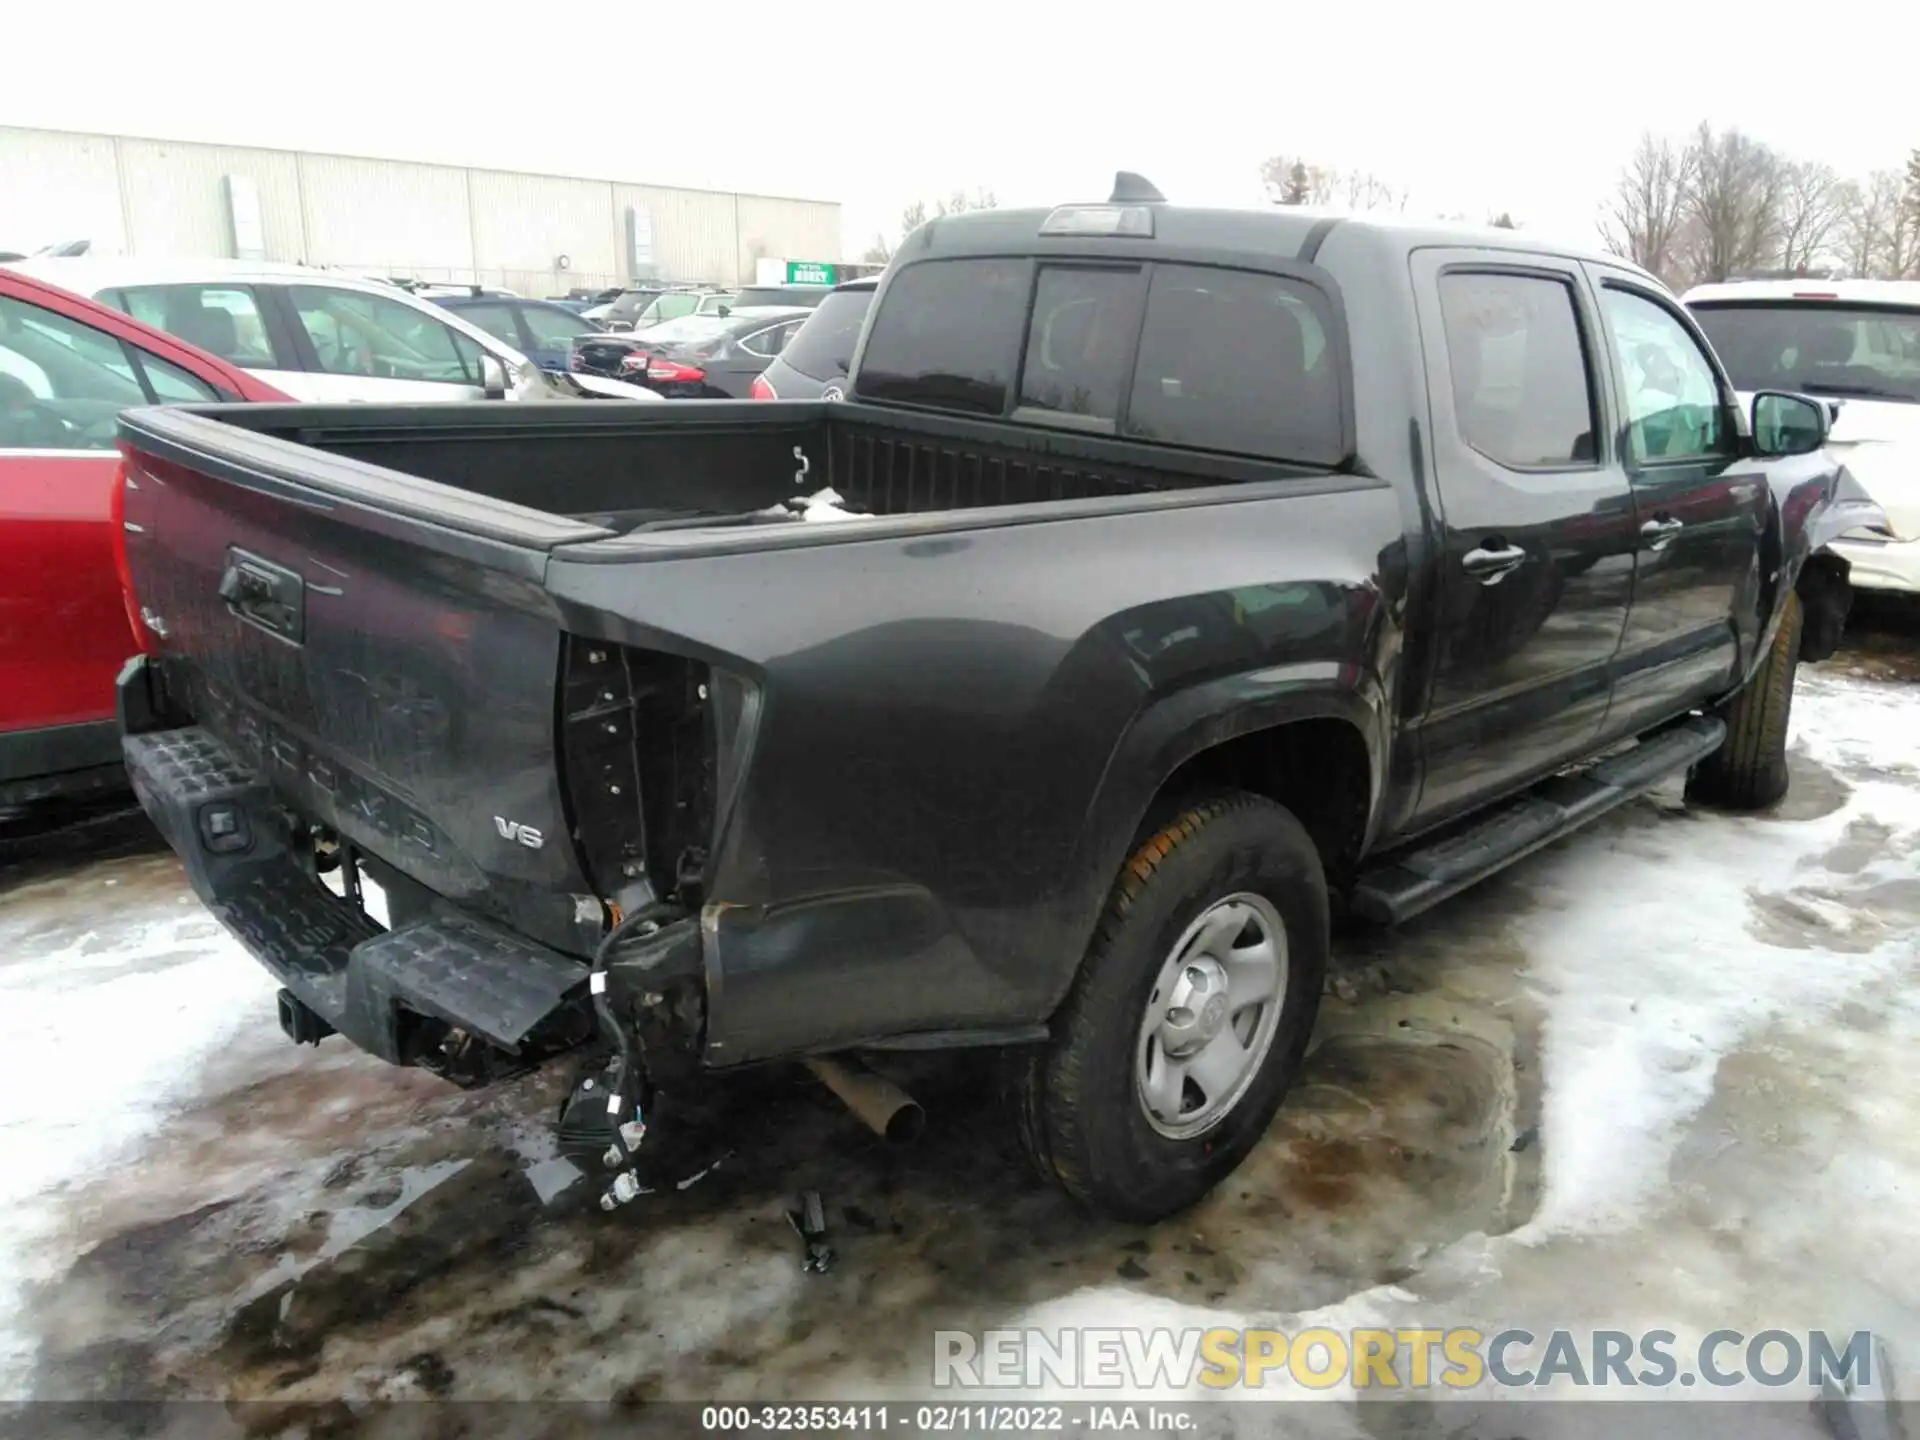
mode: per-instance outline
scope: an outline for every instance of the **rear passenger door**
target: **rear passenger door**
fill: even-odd
[[[1631,488],[1606,431],[1602,324],[1584,274],[1576,264],[1488,251],[1425,249],[1411,257],[1428,384],[1442,548],[1438,558],[1434,660],[1422,745],[1424,781],[1415,823],[1432,823],[1522,785],[1580,756],[1596,744],[1609,706],[1611,669],[1630,607],[1636,540]]]
[[[1723,693],[1738,673],[1741,648],[1735,617],[1755,615],[1760,581],[1760,539],[1771,498],[1761,460],[1740,458],[1733,399],[1694,324],[1681,307],[1629,272],[1593,265],[1622,426],[1619,444],[1632,487],[1638,534],[1638,561],[1632,607],[1617,664],[1610,733],[1630,734]]]

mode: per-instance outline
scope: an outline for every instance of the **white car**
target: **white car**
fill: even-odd
[[[1920,593],[1920,281],[1833,281],[1794,279],[1721,283],[1696,287],[1683,296],[1745,399],[1758,389],[1802,392],[1840,402],[1828,446],[1886,513],[1891,535],[1854,531],[1833,545],[1851,564],[1850,583],[1859,588]]]
[[[642,386],[603,377],[546,375],[523,354],[457,315],[392,285],[296,265],[214,259],[146,259],[91,257],[13,261],[11,268],[107,304],[259,375],[291,396],[311,403],[475,400],[502,394],[517,400],[594,397],[659,402],[661,397]]]

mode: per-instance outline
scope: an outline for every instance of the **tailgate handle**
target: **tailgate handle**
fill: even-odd
[[[298,573],[237,548],[228,550],[228,563],[219,582],[218,593],[235,614],[271,632],[298,643],[304,639],[304,580]]]

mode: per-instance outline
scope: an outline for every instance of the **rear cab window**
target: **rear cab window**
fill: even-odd
[[[895,274],[869,328],[855,385],[858,397],[1278,461],[1332,467],[1346,458],[1343,357],[1333,340],[1333,308],[1327,294],[1303,279],[1207,265],[970,257],[919,262]]]
[[[1750,391],[1771,389],[1920,404],[1920,309],[1799,300],[1698,303],[1690,308],[1738,390]]]

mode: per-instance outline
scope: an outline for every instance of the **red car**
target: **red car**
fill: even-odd
[[[243,370],[93,301],[0,267],[0,819],[39,799],[123,785],[113,686],[120,665],[140,647],[123,593],[115,537],[119,497],[116,416],[127,407],[158,403],[228,400],[283,401],[289,397]]]

